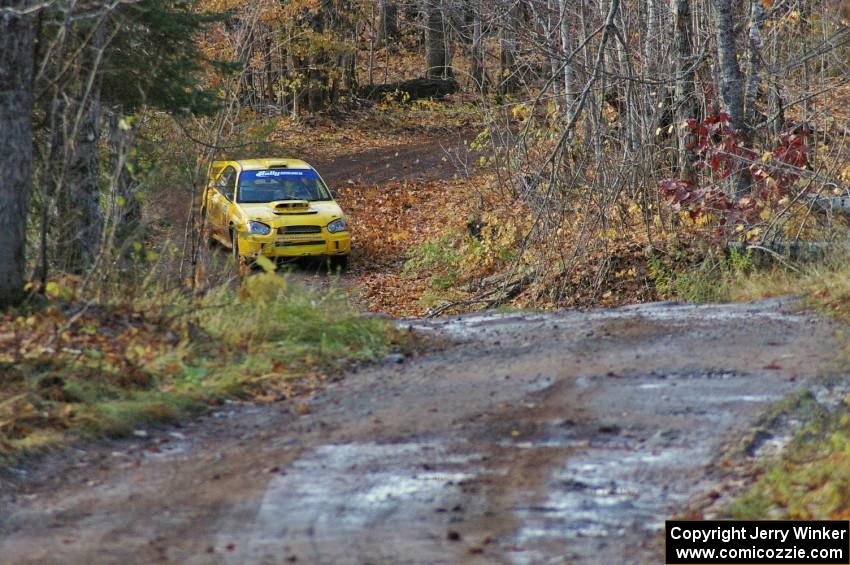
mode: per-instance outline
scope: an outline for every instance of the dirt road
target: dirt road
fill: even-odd
[[[390,182],[418,182],[436,179],[445,179],[462,172],[464,168],[475,169],[474,160],[464,146],[464,140],[475,136],[465,130],[454,134],[445,134],[435,137],[424,137],[419,143],[377,148],[369,150],[332,156],[317,155],[311,162],[321,173],[330,186],[336,188],[350,181],[359,184],[384,184]]]
[[[455,344],[411,359],[394,359],[349,374],[309,401],[310,413],[300,415],[287,402],[264,408],[237,405],[181,429],[148,430],[133,440],[103,443],[51,457],[15,477],[0,490],[0,561],[7,563],[354,563],[660,563],[660,530],[664,519],[686,508],[693,499],[726,495],[730,486],[719,469],[732,448],[750,453],[771,442],[769,433],[751,433],[763,412],[775,401],[816,381],[833,360],[832,325],[790,311],[778,300],[749,305],[697,306],[658,304],[581,313],[475,315],[407,324],[420,331],[443,335]]]

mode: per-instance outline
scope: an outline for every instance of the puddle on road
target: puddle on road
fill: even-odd
[[[588,312],[566,311],[543,313],[505,313],[493,312],[423,320],[406,320],[398,323],[400,328],[443,332],[456,339],[471,338],[490,331],[505,328],[514,328],[518,325],[537,324],[549,322],[556,324],[569,324],[573,322],[584,325],[591,321],[604,321],[613,319],[644,318],[659,321],[682,321],[706,323],[715,323],[739,320],[770,320],[796,322],[804,322],[810,320],[807,316],[781,310],[793,302],[787,299],[772,299],[758,302],[742,304],[684,304],[665,302],[632,305],[619,308],[594,310]]]
[[[731,433],[741,411],[760,412],[759,404],[765,405],[782,397],[790,385],[757,378],[749,374],[726,371],[672,371],[663,373],[629,374],[617,376],[617,387],[611,388],[607,377],[578,379],[577,386],[589,392],[585,397],[589,408],[609,419],[611,424],[565,422],[553,423],[543,443],[579,446],[578,450],[549,475],[541,494],[529,493],[525,506],[514,508],[514,513],[521,525],[512,541],[519,550],[509,553],[512,562],[520,565],[544,562],[559,552],[570,563],[623,562],[623,544],[648,539],[662,531],[664,519],[695,495],[712,486],[702,478],[702,470],[711,460],[721,438],[714,432],[719,429]],[[617,416],[622,408],[628,408],[628,414]],[[598,432],[611,427],[611,434]]]
[[[716,322],[731,321],[741,319],[760,320],[805,321],[811,319],[804,315],[783,311],[792,301],[785,299],[773,299],[753,303],[733,304],[682,304],[666,302],[642,304],[627,306],[620,309],[590,312],[588,317],[592,319],[597,316],[604,318],[613,316],[622,317],[628,314],[632,314],[658,321],[686,320],[690,322]]]
[[[524,550],[512,554],[512,562],[519,564],[544,562],[551,554],[535,550],[553,541],[581,552],[571,557],[586,560],[602,556],[600,549],[627,535],[649,535],[663,527],[664,509],[672,505],[685,502],[690,494],[687,484],[668,482],[671,466],[680,465],[682,461],[704,461],[708,456],[708,448],[703,446],[669,448],[659,451],[644,449],[595,449],[571,459],[565,467],[555,472],[550,478],[545,499],[531,507],[515,509],[515,513],[523,524],[516,536],[517,545]]]
[[[463,339],[478,336],[483,333],[503,327],[513,327],[519,324],[542,322],[556,318],[559,314],[545,313],[506,313],[491,312],[483,314],[473,314],[454,317],[439,318],[431,320],[410,320],[398,322],[400,329],[415,329],[427,331],[437,331],[448,334],[448,336],[457,339]]]
[[[663,382],[659,383],[645,383],[641,384],[638,388],[645,389],[656,389],[671,386],[671,383]]]
[[[358,443],[322,445],[308,452],[269,483],[254,518],[236,538],[240,541],[227,560],[234,563],[253,562],[290,555],[307,562],[361,563],[363,559],[376,557],[374,550],[389,540],[401,539],[420,555],[427,555],[445,536],[445,530],[430,531],[437,509],[446,506],[463,481],[475,475],[469,468],[475,458],[455,455],[437,443],[406,443],[392,444]]]

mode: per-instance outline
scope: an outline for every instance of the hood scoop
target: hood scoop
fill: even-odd
[[[318,211],[310,209],[309,202],[305,200],[289,200],[285,201],[280,201],[272,204],[272,208],[275,214],[281,215],[288,214],[316,214]]]

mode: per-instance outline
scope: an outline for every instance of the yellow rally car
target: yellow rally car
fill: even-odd
[[[346,267],[350,246],[350,234],[341,209],[319,174],[307,163],[300,160],[267,158],[232,161],[215,161],[210,166],[202,203],[201,222],[209,231],[210,236],[232,250],[237,260],[262,255],[275,259],[311,256],[328,257],[342,267]]]

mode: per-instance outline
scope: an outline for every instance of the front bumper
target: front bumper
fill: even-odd
[[[241,255],[251,257],[262,255],[273,258],[286,257],[333,256],[349,255],[351,246],[350,239],[350,232],[330,233],[324,228],[321,233],[293,237],[289,236],[282,236],[275,233],[263,236],[243,233],[239,235],[239,247]]]

